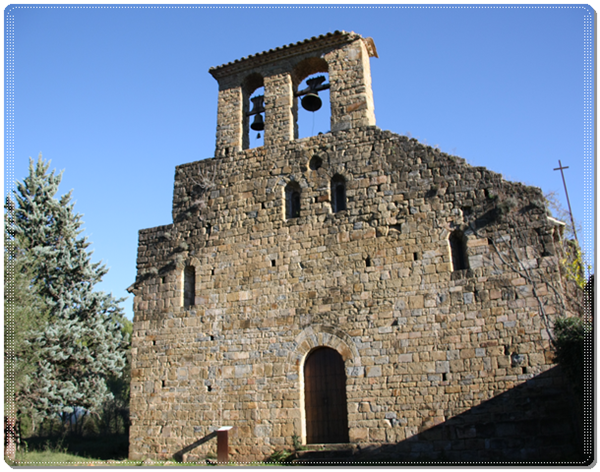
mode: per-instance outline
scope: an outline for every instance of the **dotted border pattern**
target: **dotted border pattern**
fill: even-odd
[[[303,461],[302,463],[268,462],[255,461],[243,462],[233,461],[226,463],[220,463],[215,461],[210,465],[251,466],[256,466],[265,465],[272,466],[276,465],[289,466],[316,465],[326,465],[330,466],[343,465],[365,465],[369,466],[378,465],[461,465],[469,466],[482,465],[507,465],[511,466],[534,465],[538,466],[551,465],[569,465],[588,464],[588,462],[550,461],[474,461],[470,462],[450,461],[406,461],[402,462],[386,461],[357,461],[353,462],[333,461]],[[47,462],[25,461],[13,461],[15,465],[21,466],[25,465],[54,464],[58,465],[62,464],[72,466],[100,464],[114,466],[124,465],[139,466],[164,466],[175,465],[177,466],[181,464],[174,461],[132,461],[128,460],[118,461],[90,461],[66,462]],[[208,464],[204,461],[199,462],[185,462],[185,464],[196,464],[204,466]]]
[[[594,10],[584,5],[383,5],[379,6],[351,5],[335,6],[303,5],[142,5],[20,5],[10,7],[5,10],[5,186],[5,197],[12,194],[14,186],[14,46],[15,20],[13,11],[19,9],[212,9],[422,9],[583,9],[588,13],[583,16],[584,82],[584,143],[583,147],[584,169],[584,233],[583,252],[589,254],[594,245],[594,156],[595,152],[594,135]],[[584,454],[592,458],[593,450],[593,338],[586,338],[584,345]],[[397,465],[401,464],[432,465],[567,465],[588,464],[588,462],[452,462],[448,461],[432,462],[306,462],[306,464],[325,464],[329,465],[358,464],[373,465],[378,464]],[[14,307],[7,305],[5,311],[9,316],[8,326],[5,325],[9,354],[14,347],[14,315]],[[9,392],[14,388],[14,357],[9,355],[9,372],[5,374],[5,382],[8,382]],[[14,462],[19,465],[32,464],[79,464],[63,462],[24,462]],[[15,406],[13,401],[8,401],[7,416],[15,416]],[[590,307],[586,305],[584,316],[586,320],[591,320],[594,314],[590,312]],[[235,462],[236,465],[257,465],[261,462]],[[80,464],[105,464],[105,461],[86,461]],[[121,464],[142,464],[138,461],[126,461]],[[4,288],[10,293],[15,287],[9,286]]]
[[[584,234],[582,251],[585,259],[585,254],[592,254],[594,249],[594,219],[593,215],[594,205],[594,156],[595,152],[594,125],[595,104],[594,99],[594,14],[588,14],[583,17],[583,50],[584,54],[583,69],[583,115],[584,119],[583,140],[584,186]],[[591,457],[593,453],[594,429],[593,421],[594,417],[594,344],[595,332],[593,336],[584,336],[584,379],[583,432],[584,454]],[[591,312],[589,297],[584,297],[584,322],[593,323],[594,313]],[[590,275],[590,269],[586,267],[586,280]],[[588,261],[584,261],[585,267]]]
[[[5,158],[4,169],[5,180],[4,191],[4,200],[13,193],[15,179],[14,174],[14,31],[15,23],[13,15],[5,14],[5,42],[4,57],[5,75],[4,80],[5,90],[4,113],[5,134],[4,139]],[[15,369],[14,346],[14,335],[15,331],[14,318],[14,307],[11,302],[5,303],[4,312],[9,318],[4,317],[5,325],[5,349],[6,361],[4,375],[4,379],[6,387],[5,394],[11,398],[5,404],[5,415],[10,418],[14,418],[16,414],[14,399]],[[14,284],[4,283],[5,301],[7,296],[10,300],[14,300]],[[14,267],[10,264],[6,269],[11,279],[14,274]],[[8,448],[8,454],[14,454],[16,445]],[[7,224],[11,225],[10,219]]]

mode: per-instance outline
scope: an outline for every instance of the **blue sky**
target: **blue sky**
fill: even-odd
[[[133,299],[124,290],[135,281],[138,230],[172,222],[171,205],[175,165],[210,157],[214,154],[218,86],[207,69],[249,55],[340,29],[373,37],[380,57],[370,59],[377,125],[381,128],[414,137],[504,175],[508,179],[558,192],[566,208],[560,173],[553,170],[562,160],[574,215],[588,230],[578,237],[590,255],[593,247],[592,194],[593,175],[591,150],[586,156],[584,121],[585,28],[594,14],[590,6],[506,6],[370,7],[333,5],[213,7],[110,6],[70,5],[60,8],[12,5],[5,9],[5,24],[14,26],[14,43],[9,35],[5,57],[14,57],[14,144],[6,139],[5,189],[10,189],[12,177],[21,180],[27,175],[28,159],[42,153],[54,169],[65,170],[60,195],[71,189],[94,252],[93,260],[102,260],[111,269],[99,288],[129,299],[122,305],[131,319]],[[329,130],[326,110],[300,120],[301,135]],[[587,209],[584,213],[584,191],[587,185]]]

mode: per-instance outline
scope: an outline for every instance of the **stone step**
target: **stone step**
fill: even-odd
[[[321,444],[311,444],[303,445],[300,449],[307,451],[351,451],[355,451],[359,448],[356,444],[346,443],[325,443]]]
[[[307,465],[329,464],[333,465],[338,462],[342,463],[351,462],[353,456],[358,450],[357,445],[345,443],[343,444],[313,444],[302,446],[301,450],[296,451],[295,456],[292,462],[295,463]]]

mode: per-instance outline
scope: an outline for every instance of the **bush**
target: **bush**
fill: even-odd
[[[572,382],[575,392],[583,400],[584,370],[584,342],[586,338],[590,341],[592,340],[592,330],[591,325],[584,323],[582,319],[578,317],[562,317],[555,320],[554,331],[555,338],[554,344],[556,359],[557,363],[561,366],[566,374]]]

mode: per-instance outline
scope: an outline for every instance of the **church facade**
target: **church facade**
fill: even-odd
[[[140,231],[135,285],[131,399],[130,459],[166,459],[221,426],[235,427],[229,446],[234,460],[261,460],[277,449],[315,443],[385,444],[406,441],[546,372],[553,366],[549,345],[552,318],[561,311],[556,295],[560,289],[558,244],[562,224],[548,217],[540,189],[506,181],[498,174],[376,126],[369,59],[377,55],[374,41],[354,33],[334,32],[238,60],[209,70],[219,84],[216,150],[214,158],[180,165],[174,170],[173,223]],[[307,95],[315,96],[328,85],[332,131],[298,140],[298,109]],[[323,80],[302,96],[301,84],[308,76],[328,74]],[[249,149],[251,129],[264,127],[264,145]],[[212,446],[207,442],[186,454],[188,460],[200,459]],[[253,92],[263,86],[264,98],[251,101]]]

